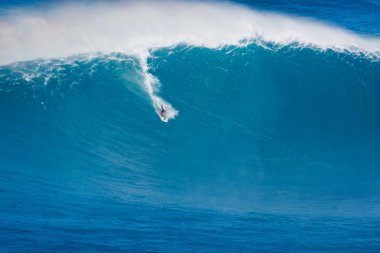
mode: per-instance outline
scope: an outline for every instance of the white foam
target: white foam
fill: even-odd
[[[65,57],[77,54],[96,52],[120,52],[138,55],[152,48],[170,47],[180,43],[215,48],[225,45],[238,45],[242,40],[260,37],[263,40],[279,44],[285,44],[297,42],[307,46],[314,46],[322,49],[331,48],[337,50],[346,50],[359,51],[378,55],[380,51],[380,39],[360,36],[351,32],[338,28],[306,19],[256,11],[243,6],[230,3],[204,2],[141,1],[114,1],[106,3],[75,3],[59,5],[43,11],[35,10],[13,10],[0,20],[0,64],[4,64],[39,58]]]

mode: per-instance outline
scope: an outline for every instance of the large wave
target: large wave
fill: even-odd
[[[352,175],[358,175],[360,164],[367,166],[367,172],[361,175],[356,190],[371,200],[378,177],[368,178],[380,161],[376,157],[379,121],[378,115],[379,51],[379,39],[359,36],[339,28],[306,19],[256,11],[232,3],[155,1],[151,2],[120,2],[88,4],[65,4],[48,8],[46,12],[14,10],[3,16],[0,27],[0,84],[2,128],[5,152],[2,160],[10,167],[17,167],[19,150],[12,150],[12,145],[27,147],[25,153],[41,150],[54,157],[47,149],[57,152],[56,148],[77,158],[72,164],[84,166],[82,158],[92,164],[96,161],[108,167],[126,167],[155,189],[163,194],[176,194],[169,189],[180,189],[196,199],[204,199],[205,192],[213,191],[217,199],[238,199],[250,208],[252,199],[264,205],[270,187],[274,191],[298,195],[322,193],[325,187],[336,186],[342,193]],[[181,114],[174,123],[163,126],[145,105],[153,106],[158,115],[159,104],[165,104],[170,120]],[[136,191],[148,198],[149,194],[130,185],[129,191]],[[161,178],[167,187],[162,189],[152,178]],[[311,184],[312,188],[298,189],[300,184]],[[47,159],[47,165],[60,167]],[[89,156],[92,151],[96,154],[93,161]],[[370,181],[366,187],[360,184],[366,180]],[[351,152],[361,146],[356,155]],[[200,186],[199,180],[205,180],[204,186]],[[162,97],[175,104],[176,109]],[[25,133],[24,125],[31,129]]]
[[[99,181],[111,192],[124,199],[153,202],[183,203],[218,208],[229,208],[241,210],[269,210],[336,213],[355,215],[354,206],[359,204],[366,207],[366,211],[358,211],[358,215],[377,215],[378,206],[379,160],[377,155],[380,123],[379,112],[379,62],[365,57],[328,50],[324,52],[308,48],[284,47],[280,49],[263,47],[254,43],[245,47],[231,46],[216,50],[199,47],[182,46],[157,50],[146,60],[150,76],[159,78],[163,85],[155,91],[158,97],[165,97],[176,105],[181,113],[174,121],[164,124],[150,111],[152,94],[146,91],[147,71],[138,58],[122,54],[100,54],[91,58],[87,56],[77,56],[64,59],[30,61],[0,67],[0,85],[3,152],[0,156],[3,166],[38,178],[50,175],[48,180],[57,186],[68,183],[55,174],[72,175],[84,182],[85,189]],[[74,186],[75,194],[87,191]],[[95,187],[92,192],[102,190]]]

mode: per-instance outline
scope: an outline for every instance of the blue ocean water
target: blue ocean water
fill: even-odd
[[[152,49],[147,59],[148,73],[137,56],[116,52],[74,55],[69,57],[42,58],[3,64],[0,69],[0,251],[6,252],[380,252],[380,60],[375,56],[348,50],[320,49],[295,43],[282,46],[256,39],[243,47],[231,45],[216,49],[182,44]],[[379,36],[380,1],[309,1],[261,1],[241,3],[255,9],[309,17],[367,36]],[[169,101],[179,113],[167,123],[162,122],[153,109],[152,100],[144,85],[148,76],[156,78],[155,95]],[[15,8],[44,8],[46,1],[1,1],[4,10]]]

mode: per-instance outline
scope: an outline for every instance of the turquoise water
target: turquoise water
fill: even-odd
[[[326,50],[298,43],[283,45],[253,39],[244,46],[228,45],[216,48],[180,44],[174,46],[151,49],[146,59],[147,68],[137,56],[126,53],[109,53],[79,54],[67,57],[41,58],[3,64],[0,68],[0,249],[6,252],[136,252],[370,252],[380,251],[380,170],[380,99],[380,62],[374,53],[369,55],[365,50]],[[155,99],[162,99],[172,115],[168,123],[162,123],[153,108]],[[281,4],[268,2],[255,7],[279,11]],[[286,12],[294,6],[293,12],[307,7],[293,3],[287,5]],[[376,35],[377,24],[373,24],[365,33]],[[318,9],[317,3],[310,3],[309,9]],[[352,28],[361,27],[359,18]],[[377,16],[375,7],[368,15]],[[345,8],[338,4],[330,8]]]

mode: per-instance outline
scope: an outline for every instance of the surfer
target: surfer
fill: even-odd
[[[160,115],[165,121],[166,119],[166,111],[161,103],[161,108]]]

